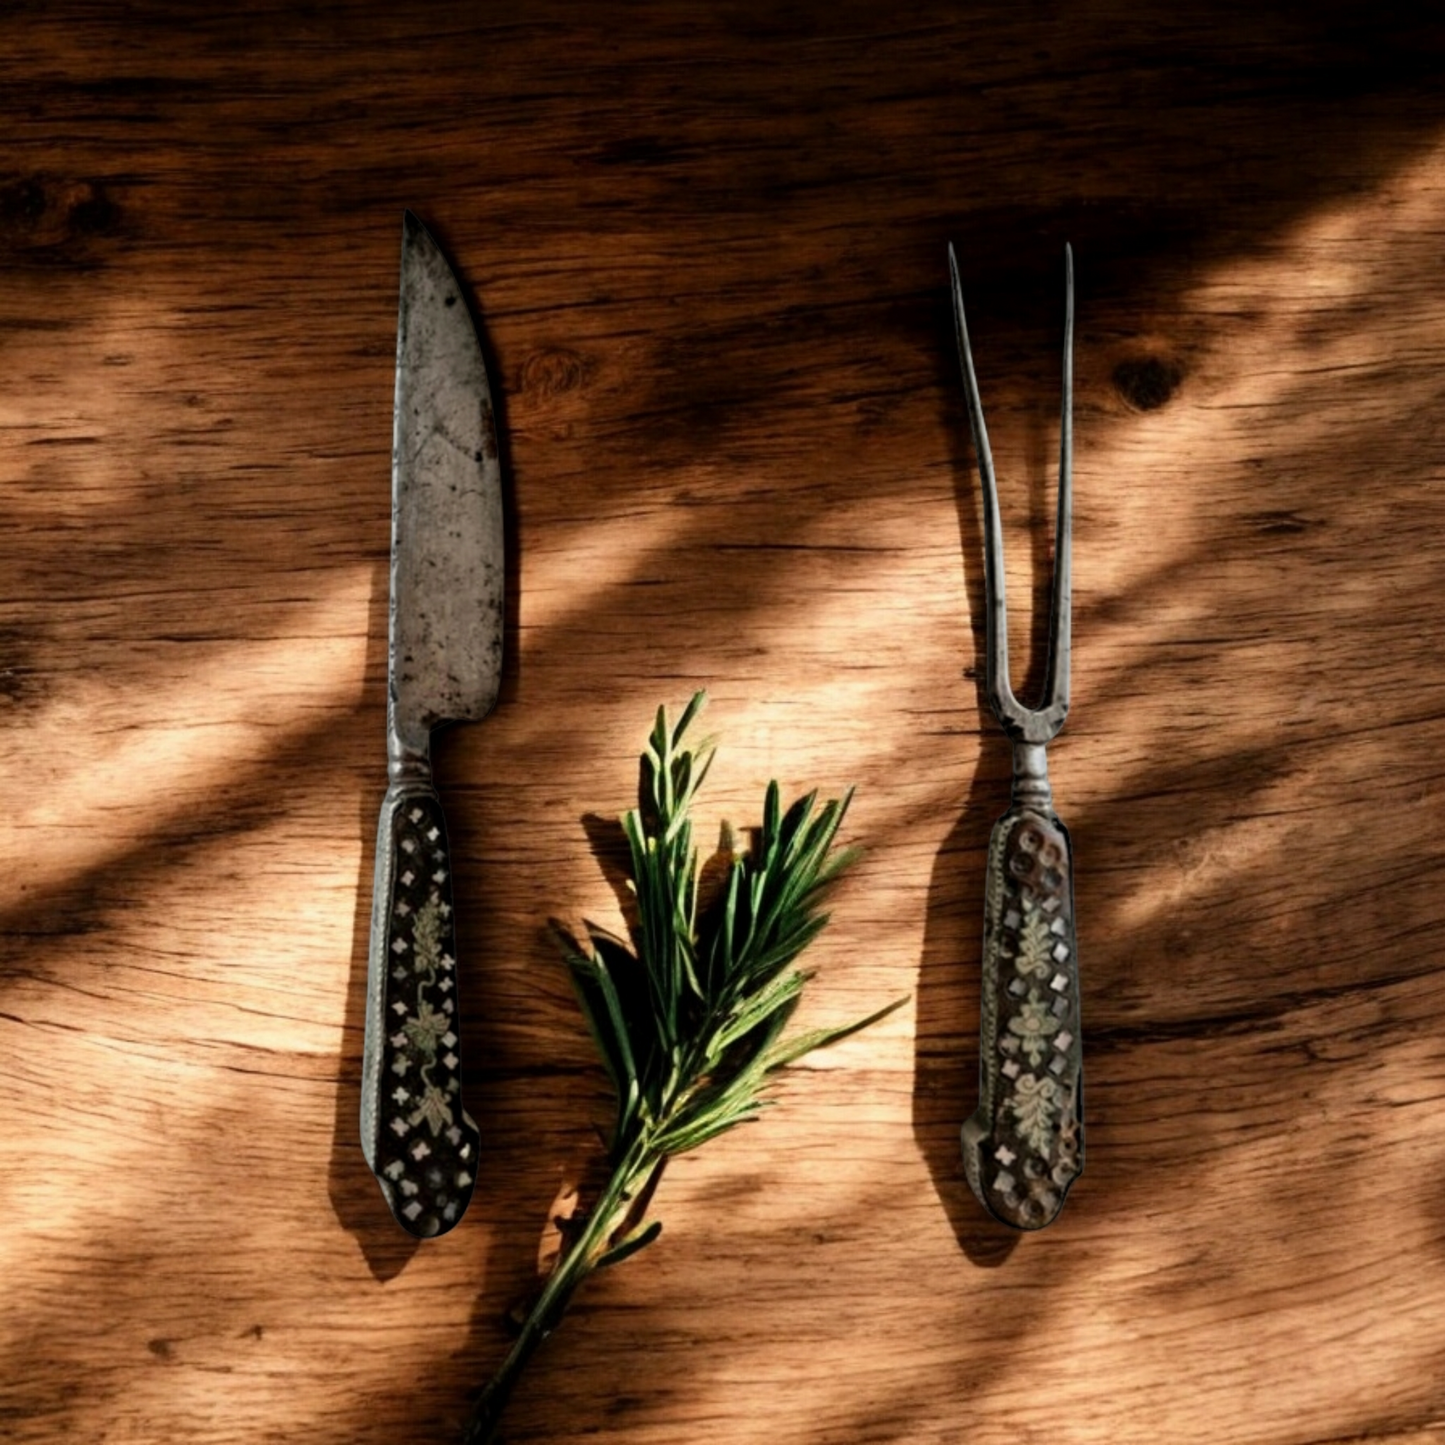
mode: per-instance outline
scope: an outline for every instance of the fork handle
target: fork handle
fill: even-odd
[[[1021,1230],[1041,1229],[1058,1215],[1070,1186],[1083,1169],[1082,1060],[1078,965],[1074,919],[1072,850],[1067,829],[1048,806],[1015,805],[994,827],[988,854],[981,999],[980,1104],[962,1128],[965,1169],[972,1191],[995,1218]]]
[[[430,783],[410,778],[390,785],[382,804],[378,830],[368,970],[368,993],[362,1082],[361,1135],[364,1154],[399,1225],[419,1238],[443,1234],[458,1222],[472,1195],[480,1140],[478,1128],[462,1106],[451,866],[441,802]]]

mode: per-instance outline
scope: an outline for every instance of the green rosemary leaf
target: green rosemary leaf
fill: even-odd
[[[731,1118],[735,1120],[756,1111],[760,1105],[759,1094],[768,1072],[768,1058],[791,1014],[792,1006],[776,1010],[758,1029],[756,1042],[735,1070],[699,1081],[693,1093],[683,1102],[670,1122],[662,1128],[654,1142],[660,1153],[672,1154],[694,1145],[682,1143],[694,1130],[710,1127],[715,1121]]]
[[[705,690],[700,690],[695,693],[686,706],[672,734],[672,742],[673,748],[679,746],[682,738],[688,728],[700,712],[705,704],[707,695]]]
[[[817,798],[818,791],[814,790],[795,801],[783,816],[777,830],[777,837],[780,856],[782,860],[790,862],[796,856],[797,840],[805,834],[807,823]]]
[[[736,927],[744,870],[735,858],[729,870],[722,908],[721,929],[714,939],[713,946],[709,951],[709,976],[712,987],[716,990],[723,987],[726,979],[727,961],[735,956]]]
[[[662,1231],[663,1226],[661,1221],[655,1220],[641,1226],[618,1243],[609,1248],[596,1259],[595,1268],[606,1268],[622,1261],[637,1253],[657,1238]]]
[[[819,1029],[797,1036],[772,1049],[765,1061],[765,1073],[775,1072],[816,1049],[835,1043],[872,1025],[904,1005],[909,1000],[906,996],[895,1000],[864,1018],[843,1026]]]
[[[569,973],[586,1021],[617,1093],[618,1115],[614,1141],[625,1134],[639,1100],[639,1076],[631,1048],[628,1025],[609,971],[600,957],[570,951],[566,956]]]
[[[648,836],[641,814],[635,810],[623,816],[622,825],[629,842],[633,863],[632,883],[638,906],[638,932],[636,941],[642,975],[646,978],[658,1035],[664,1044],[671,1045],[678,1036],[677,988],[671,961],[675,937],[671,924],[671,910],[665,898],[667,877],[654,839]]]
[[[851,791],[843,800],[831,801],[798,841],[790,856],[790,876],[785,880],[778,902],[780,910],[799,907],[820,885],[828,852],[842,823],[851,795]]]
[[[813,886],[814,892],[826,887],[835,880],[837,876],[858,861],[863,851],[855,846],[836,850],[827,858],[816,874]]]
[[[771,1101],[764,1099],[754,1099],[749,1105],[731,1112],[712,1111],[688,1125],[669,1132],[666,1147],[669,1156],[676,1156],[691,1152],[701,1145],[741,1124],[756,1121],[764,1109],[770,1106]]]
[[[795,958],[822,930],[829,920],[830,915],[821,913],[807,917],[784,936],[779,938],[767,951],[758,956],[753,971],[753,977],[768,977],[775,974]]]
[[[719,1058],[726,1050],[747,1037],[756,1027],[780,1008],[796,1000],[810,975],[796,970],[780,974],[758,991],[743,999],[731,1017],[719,1027],[713,1037],[711,1063]]]

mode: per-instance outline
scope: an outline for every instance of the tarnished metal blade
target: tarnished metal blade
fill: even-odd
[[[481,718],[494,706],[500,682],[504,588],[504,547],[500,472],[490,391],[476,332],[462,290],[440,249],[420,221],[408,211],[404,219],[398,332],[393,455],[393,515],[389,668],[393,729],[399,738],[424,750],[427,731],[440,722]]]

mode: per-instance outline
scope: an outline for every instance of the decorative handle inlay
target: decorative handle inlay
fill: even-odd
[[[1083,1169],[1082,1058],[1078,964],[1074,922],[1071,844],[1064,825],[1051,810],[1015,805],[994,827],[988,855],[981,1008],[980,1106],[962,1128],[966,1177],[979,1200],[999,1220],[1021,1229],[1039,1229],[1057,1217],[1070,1186]]]
[[[410,781],[391,785],[381,808],[377,845],[363,1073],[361,1135],[365,1156],[398,1223],[419,1238],[445,1233],[462,1217],[473,1190],[480,1131],[462,1106],[451,869],[441,802],[429,784]]]

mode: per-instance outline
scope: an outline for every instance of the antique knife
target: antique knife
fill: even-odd
[[[398,1223],[419,1238],[442,1234],[457,1224],[473,1192],[480,1133],[462,1104],[457,973],[450,859],[442,807],[431,776],[431,731],[444,723],[484,718],[496,701],[501,671],[504,559],[501,483],[492,404],[479,342],[461,287],[437,244],[416,217],[407,211],[403,223],[392,464],[393,488],[388,680],[388,788],[380,811],[371,924],[361,1107],[362,1151]]]

